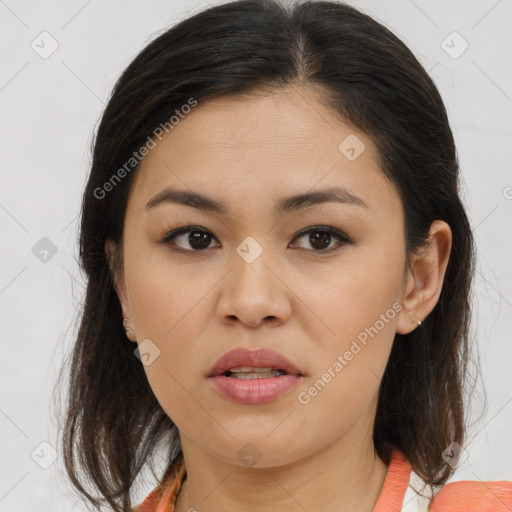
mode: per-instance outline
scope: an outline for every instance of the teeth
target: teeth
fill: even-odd
[[[266,368],[254,367],[233,367],[225,372],[223,375],[228,377],[235,378],[243,379],[266,378],[278,377],[287,373],[286,371],[279,369],[274,369],[270,367]]]
[[[228,370],[232,373],[249,372],[266,372],[271,371],[274,369],[270,367],[268,368],[248,367],[235,367]]]
[[[256,379],[278,377],[285,374],[282,370],[273,370],[271,369],[266,371],[248,372],[244,371],[234,372],[227,376],[231,378],[244,379]],[[260,370],[262,369],[257,369]]]

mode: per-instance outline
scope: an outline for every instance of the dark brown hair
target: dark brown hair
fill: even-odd
[[[97,194],[112,177],[172,114],[192,98],[199,103],[223,96],[275,91],[284,86],[314,85],[333,114],[367,133],[378,149],[382,171],[398,190],[404,207],[406,248],[409,255],[426,244],[430,225],[436,219],[447,221],[452,231],[452,249],[439,302],[420,327],[405,336],[397,334],[381,384],[373,440],[379,456],[388,464],[392,448],[400,448],[416,472],[431,486],[442,485],[454,472],[441,455],[453,441],[463,445],[465,437],[465,374],[469,355],[470,293],[474,270],[474,240],[459,193],[459,170],[455,145],[444,104],[434,83],[410,50],[384,26],[351,6],[329,1],[305,1],[286,6],[275,0],[242,0],[204,9],[164,32],[144,48],[124,71],[114,87],[93,142],[92,166],[82,202],[80,244],[81,267],[88,279],[80,325],[69,364],[69,386],[62,432],[62,448],[66,469],[73,485],[96,507],[106,502],[117,512],[132,510],[131,491],[136,477],[147,464],[157,446],[165,447],[168,474],[174,472],[182,457],[177,428],[158,403],[148,383],[141,361],[134,356],[133,345],[125,338],[120,305],[104,250],[107,238],[120,245],[128,194],[137,166],[109,188],[108,194]]]

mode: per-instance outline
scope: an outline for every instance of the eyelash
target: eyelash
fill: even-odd
[[[341,231],[330,226],[319,225],[310,227],[296,234],[293,240],[300,238],[311,233],[319,232],[326,233],[337,239],[339,242],[338,246],[320,250],[311,249],[312,252],[322,254],[331,253],[340,249],[345,245],[355,243],[351,238]],[[197,232],[209,234],[215,239],[216,239],[211,232],[198,226],[192,226],[188,225],[171,231],[159,242],[163,244],[169,244],[172,240],[178,236],[192,232]],[[204,252],[211,247],[199,250],[185,249],[179,247],[171,249],[175,251],[187,253],[199,253]]]

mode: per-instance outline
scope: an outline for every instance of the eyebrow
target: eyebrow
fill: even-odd
[[[277,204],[275,208],[275,212],[276,216],[281,216],[289,212],[302,210],[314,205],[318,205],[333,202],[342,204],[353,205],[365,208],[370,209],[368,205],[360,198],[354,195],[345,188],[334,187],[298,194],[281,199]],[[166,188],[150,200],[146,205],[146,210],[149,210],[159,205],[170,203],[179,204],[195,208],[199,210],[225,215],[229,213],[229,208],[225,203],[196,192],[170,188]]]

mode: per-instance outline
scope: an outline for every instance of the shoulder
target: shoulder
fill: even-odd
[[[170,466],[166,471],[160,484],[148,495],[144,501],[137,506],[133,508],[133,512],[152,512],[164,511],[173,512],[177,495],[179,492],[182,484],[186,477],[186,470],[183,458],[178,466]]]
[[[467,481],[461,481],[451,482],[445,485],[436,495],[432,503],[432,512],[510,512],[512,509],[512,481]]]
[[[467,480],[449,482],[432,494],[431,489],[415,472],[411,471],[408,488],[403,500],[401,512],[512,512],[512,481],[489,481]]]
[[[162,494],[161,488],[159,487],[151,492],[142,503],[141,503],[132,510],[135,512],[155,512],[161,500]]]

